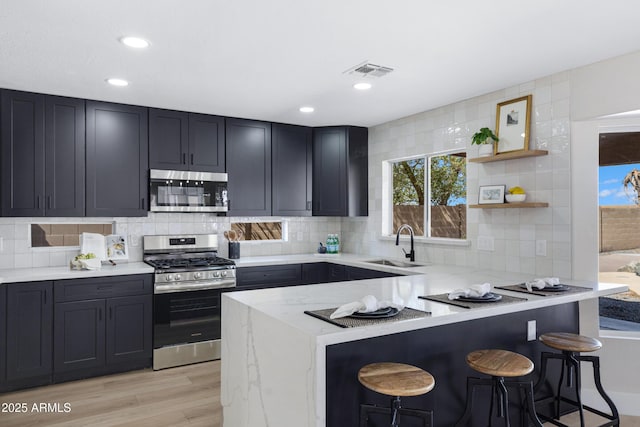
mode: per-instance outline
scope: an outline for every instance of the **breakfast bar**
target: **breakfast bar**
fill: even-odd
[[[531,276],[466,267],[430,265],[412,269],[406,276],[226,293],[222,303],[222,373],[221,396],[225,427],[252,427],[276,425],[282,427],[334,427],[358,425],[359,404],[366,403],[389,405],[387,400],[363,388],[357,380],[357,371],[366,364],[385,361],[412,364],[428,371],[435,377],[435,389],[426,395],[406,399],[406,407],[433,409],[435,426],[452,426],[464,410],[466,378],[470,373],[465,364],[465,355],[470,351],[485,348],[500,348],[520,352],[538,364],[542,347],[535,337],[550,331],[579,332],[579,302],[626,290],[626,286],[561,280],[571,291],[547,293],[512,286],[531,280]],[[360,300],[366,295],[403,305],[419,315],[402,318],[388,318],[362,325],[337,325],[309,313],[328,312],[347,303]],[[500,301],[465,305],[424,298],[441,295],[479,283],[489,283],[493,293],[503,296]],[[477,397],[480,407],[484,399],[488,408],[489,391]],[[413,420],[408,419],[401,425],[412,426]]]

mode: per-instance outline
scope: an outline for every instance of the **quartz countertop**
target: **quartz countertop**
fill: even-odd
[[[528,274],[494,271],[475,268],[444,265],[423,265],[419,267],[404,268],[380,265],[367,262],[381,257],[348,254],[330,255],[309,255],[252,257],[236,260],[237,267],[313,262],[329,262],[403,274],[397,277],[319,284],[234,292],[224,296],[296,329],[314,338],[318,344],[327,345],[462,321],[590,299],[627,290],[625,285],[570,280],[561,278],[561,283],[585,288],[586,292],[565,294],[560,293],[550,296],[541,296],[499,289],[493,290],[501,294],[527,299],[517,303],[493,305],[489,303],[480,308],[468,309],[422,299],[417,297],[446,293],[458,288],[465,288],[471,285],[488,282],[494,287],[517,284],[535,278]],[[414,309],[432,312],[430,317],[355,328],[341,328],[308,315],[303,312],[332,308],[360,299],[366,295],[372,295],[381,300],[392,300]]]
[[[577,281],[560,278],[561,283],[585,288],[585,292],[559,293],[549,296],[541,296],[499,289],[493,290],[501,294],[524,299],[520,302],[493,305],[489,303],[476,308],[466,308],[417,298],[421,296],[447,293],[456,289],[487,282],[493,287],[517,284],[533,279],[533,275],[445,265],[425,265],[407,268],[384,266],[368,262],[382,257],[349,255],[309,255],[250,257],[237,260],[237,267],[312,262],[328,262],[399,273],[408,275],[384,278],[231,292],[222,294],[222,357],[221,402],[223,406],[225,427],[265,427],[269,425],[288,427],[325,427],[327,378],[326,361],[327,349],[375,338],[497,316],[577,302],[627,290],[624,285]],[[360,299],[366,295],[373,295],[379,299],[390,300],[418,310],[431,312],[432,316],[349,328],[343,328],[303,313],[309,311],[334,308]]]
[[[130,263],[118,262],[116,266],[108,264],[103,264],[100,270],[71,270],[69,266],[51,267],[28,268],[4,269],[0,269],[0,279],[2,283],[30,282],[35,281],[58,280],[84,278],[123,275],[146,274],[153,273],[154,268],[142,262],[132,262]]]

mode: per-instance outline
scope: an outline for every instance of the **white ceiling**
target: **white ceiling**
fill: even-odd
[[[371,126],[576,67],[640,49],[640,2],[629,0],[540,0],[534,1],[494,0],[315,0],[0,0],[0,87],[188,111],[315,126],[345,124]],[[374,81],[370,92],[357,92],[351,87],[358,79],[342,72],[364,61],[395,68],[393,73]],[[146,51],[136,51],[117,42],[122,35],[140,35],[153,43]],[[132,83],[124,89],[105,84],[107,77],[123,77]],[[302,105],[315,106],[316,112],[304,115],[297,110]]]

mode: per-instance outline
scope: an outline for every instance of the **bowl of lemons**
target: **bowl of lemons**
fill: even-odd
[[[526,195],[525,190],[518,186],[516,186],[509,189],[509,193],[505,195],[505,198],[508,203],[515,203],[524,202],[526,198]]]

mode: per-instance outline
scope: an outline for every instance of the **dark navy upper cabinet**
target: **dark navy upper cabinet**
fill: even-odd
[[[328,127],[314,129],[313,144],[313,216],[368,216],[368,132],[367,128],[351,127]]]
[[[190,170],[201,172],[225,172],[225,126],[223,117],[191,113],[189,115],[189,154],[187,159]]]
[[[87,189],[86,216],[146,216],[148,205],[148,127],[147,108],[92,101],[87,101],[86,107],[87,129],[86,150],[86,183]]]
[[[225,172],[225,140],[224,117],[157,109],[149,109],[149,164],[151,169],[188,170],[203,172]]]
[[[6,373],[7,381],[21,381],[37,377],[46,379],[43,383],[49,382],[52,371],[52,331],[53,309],[52,282],[34,282],[32,283],[13,283],[7,285],[7,338]]]
[[[271,197],[272,170],[271,165],[271,123],[239,119],[226,119],[226,157],[228,177],[229,216],[268,216],[272,214]]]
[[[187,161],[188,155],[188,113],[175,111],[155,109],[149,109],[149,166],[153,169],[180,170],[189,170]]]
[[[85,210],[85,101],[80,99],[47,96],[45,102],[45,215],[59,217],[84,216]]]
[[[1,132],[0,137],[2,149],[2,216],[83,216],[85,205],[84,197],[85,193],[84,181],[85,177],[85,100],[50,96],[17,91],[3,90],[1,95]]]
[[[272,124],[272,216],[311,216],[312,210],[312,129],[307,127],[278,124]]]

